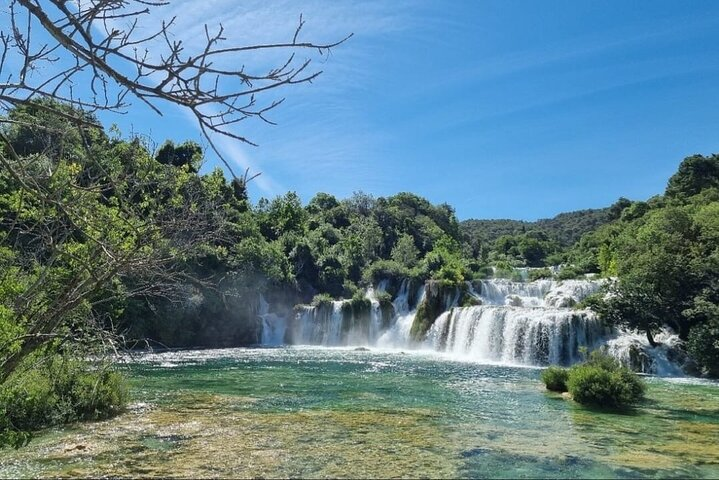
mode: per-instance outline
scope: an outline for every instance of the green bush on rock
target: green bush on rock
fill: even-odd
[[[553,278],[554,274],[550,269],[545,267],[545,268],[532,269],[528,271],[528,276],[530,281],[535,281],[541,279],[549,279]]]
[[[321,293],[314,296],[312,300],[311,305],[315,307],[320,307],[324,305],[331,305],[334,300],[331,295],[325,293]]]
[[[623,367],[614,371],[606,370],[598,366],[588,365],[582,365],[570,370],[567,382],[568,390],[574,400],[580,403],[602,407],[619,408],[636,403],[643,398],[645,387],[643,383],[636,374]]]
[[[580,268],[573,266],[566,266],[559,271],[554,277],[558,280],[568,280],[575,279],[583,277],[583,273]]]
[[[543,371],[541,377],[548,390],[563,392],[569,392],[573,399],[580,404],[611,408],[620,408],[632,405],[643,399],[646,387],[640,377],[625,367],[621,366],[615,359],[599,351],[593,351],[586,362],[567,369],[553,366]]]

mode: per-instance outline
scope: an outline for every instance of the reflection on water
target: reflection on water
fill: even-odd
[[[715,383],[650,379],[649,400],[639,409],[621,414],[591,411],[543,390],[538,370],[453,362],[432,354],[403,354],[399,352],[361,352],[345,349],[284,348],[213,350],[146,355],[127,362],[134,382],[135,403],[126,414],[111,420],[46,432],[21,451],[2,451],[0,476],[82,476],[277,477],[715,477],[719,476],[719,388]]]

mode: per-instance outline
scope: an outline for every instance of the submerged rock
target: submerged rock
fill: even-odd
[[[365,347],[357,347],[353,349],[354,351],[363,352],[369,352],[370,350],[369,348]]]
[[[479,447],[481,448],[475,448],[461,452],[461,457],[465,458],[469,458],[490,453],[492,451],[488,448],[483,448]]]

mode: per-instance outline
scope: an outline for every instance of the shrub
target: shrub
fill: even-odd
[[[463,307],[469,307],[482,305],[482,301],[477,298],[467,293],[463,293],[461,297],[460,306]]]
[[[574,266],[566,266],[559,271],[556,276],[556,280],[566,280],[579,278],[583,276],[583,274],[580,269]]]
[[[589,309],[599,314],[603,313],[605,303],[603,299],[605,294],[600,292],[601,293],[597,293],[589,295],[575,305],[573,309]]]
[[[616,359],[600,350],[595,350],[590,352],[584,364],[587,365],[609,371],[616,371],[622,368],[621,363]]]
[[[465,278],[463,271],[460,265],[444,265],[439,270],[432,278],[439,281],[446,286],[456,286],[460,285],[464,282]]]
[[[391,304],[393,299],[392,300],[392,296],[389,292],[383,291],[376,291],[375,294],[376,298],[380,304],[380,305],[387,304]]]
[[[504,268],[504,266],[497,266],[493,272],[493,277],[495,278],[506,279],[511,279],[514,272],[514,270],[511,266],[507,268]]]
[[[375,285],[384,279],[388,279],[398,281],[409,276],[410,273],[408,269],[393,260],[378,260],[370,265],[362,274],[363,280],[366,284],[371,284]]]
[[[421,261],[419,264],[412,268],[409,272],[409,279],[415,282],[419,283],[423,283],[431,277],[430,272],[426,263]]]
[[[485,279],[492,278],[493,274],[493,270],[491,266],[482,266],[476,270],[474,275],[473,276],[473,280],[480,280]]]
[[[572,368],[567,380],[567,387],[574,400],[580,403],[602,406],[613,404],[615,399],[613,393],[611,373],[604,369],[583,364]]]
[[[343,303],[342,307],[343,311],[356,317],[366,313],[368,316],[371,309],[371,301],[365,297],[363,293],[358,291],[351,299]]]
[[[356,294],[361,291],[354,283],[349,280],[345,280],[343,284],[343,292],[342,294],[344,298],[351,298]]]
[[[32,431],[51,426],[81,420],[96,420],[110,417],[122,411],[128,399],[128,391],[123,377],[116,372],[100,368],[95,369],[86,362],[58,356],[41,368],[33,368],[14,375],[0,388],[0,446],[9,445],[18,448],[29,441]]]
[[[567,369],[555,366],[550,366],[550,367],[541,372],[541,379],[545,384],[548,390],[559,392],[568,392],[567,383],[568,375],[569,373]]]
[[[331,305],[333,301],[333,297],[326,293],[321,293],[314,296],[312,300],[311,305],[315,307],[319,307],[323,305]]]
[[[624,368],[612,372],[598,367],[587,365],[582,365],[571,370],[567,383],[568,389],[575,401],[579,403],[612,408],[623,407],[636,403],[644,397],[645,386],[636,374]]]
[[[548,268],[542,268],[538,269],[530,269],[528,272],[529,281],[533,281],[541,279],[552,279],[553,275],[552,271]]]
[[[65,417],[62,421],[85,420],[97,420],[111,417],[119,412],[127,401],[127,391],[123,377],[116,372],[104,369],[90,371],[79,362],[73,362],[69,365],[64,365],[56,367],[50,369],[50,375],[54,377],[54,394],[64,402]]]
[[[625,367],[621,366],[617,360],[603,353],[594,351],[585,363],[573,367],[569,370],[566,384],[569,392],[578,403],[611,408],[620,408],[632,405],[643,399],[646,387],[643,381],[636,374]]]
[[[614,358],[601,351],[593,351],[584,362],[568,369],[552,366],[544,370],[541,375],[541,379],[549,390],[561,392],[569,392],[574,400],[581,404],[610,408],[623,408],[636,403],[643,399],[646,387],[644,383],[638,375],[624,367]]]

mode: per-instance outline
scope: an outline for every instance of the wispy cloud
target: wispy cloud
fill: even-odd
[[[257,187],[265,196],[274,196],[286,191],[286,187],[279,183],[267,172],[263,171],[261,165],[255,160],[250,158],[246,152],[244,147],[235,140],[228,137],[215,135],[213,141],[222,152],[226,160],[232,163],[236,166],[240,167],[240,171],[235,170],[238,175],[242,174],[247,170],[252,175],[259,173],[260,175],[252,180],[252,185]]]

